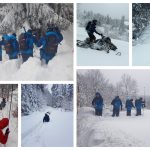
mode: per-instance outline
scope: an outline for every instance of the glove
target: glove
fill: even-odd
[[[5,135],[8,135],[10,132],[9,128],[7,128],[5,132]]]

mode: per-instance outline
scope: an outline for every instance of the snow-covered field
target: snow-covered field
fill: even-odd
[[[10,118],[9,122],[9,126],[10,132],[7,143],[6,143],[5,147],[17,147],[18,145],[18,118],[14,118],[12,115],[12,112]],[[0,120],[3,118],[8,118],[9,116],[10,102],[8,102],[7,101],[6,106],[3,110],[0,110]],[[17,104],[17,103],[18,102],[13,100],[12,106],[12,110],[14,110]],[[0,147],[4,147],[4,145],[0,144]],[[4,131],[5,133],[5,128]]]
[[[132,58],[133,56],[133,65],[138,66],[150,66],[150,58],[149,60],[150,52],[150,26],[148,26],[142,34],[141,36],[136,43],[136,45],[133,45],[133,49],[132,54],[133,52],[132,56],[133,54]]]
[[[44,110],[35,112],[28,116],[22,116],[22,136],[21,134],[22,140],[22,146],[25,147],[72,147],[73,145],[73,113],[71,112],[65,112],[59,109],[54,109],[50,107],[48,107]],[[51,113],[50,118],[50,122],[46,123],[43,123],[43,118],[44,114],[48,111],[52,112]]]
[[[104,110],[104,115],[103,117],[95,116],[94,113],[94,108],[85,107],[78,109],[78,129],[77,138],[78,146],[83,147],[149,147],[150,145],[149,138],[150,140],[150,129],[149,131],[150,123],[150,110],[146,110],[144,111],[142,116],[135,117],[135,111],[133,110],[132,114],[134,114],[130,117],[128,117],[127,118],[125,110],[121,112],[120,117],[111,117],[111,113],[110,110]]]
[[[129,46],[128,42],[112,39],[111,39],[112,41],[117,47],[118,48],[117,51],[110,51],[109,55],[108,53],[107,55],[106,51],[99,51],[88,48],[89,49],[81,48],[77,47],[77,65],[82,66],[125,66],[129,64],[129,56],[128,52]],[[78,27],[77,30],[77,39],[80,40],[85,40],[88,36],[84,28]],[[121,56],[116,55],[117,52],[121,52]],[[100,37],[95,34],[97,38],[102,38]]]
[[[58,52],[56,56],[50,61],[49,62],[48,66],[41,66],[41,63],[39,53],[39,49],[37,48],[34,49],[34,57],[29,59],[29,60],[21,65],[21,61],[20,59],[16,60],[8,60],[8,56],[3,52],[3,58],[4,58],[3,62],[0,63],[0,72],[1,70],[0,76],[0,80],[27,80],[34,81],[39,80],[37,81],[48,80],[73,80],[73,46],[72,48],[73,42],[73,29],[72,25],[68,30],[63,32],[64,39],[61,44],[61,45],[58,46]]]

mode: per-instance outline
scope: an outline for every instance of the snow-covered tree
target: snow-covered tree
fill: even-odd
[[[15,32],[19,29],[26,23],[27,23],[30,28],[35,29],[41,29],[43,33],[45,31],[46,31],[48,26],[46,25],[56,25],[62,30],[66,30],[70,25],[73,21],[73,4],[69,3],[68,4],[60,3],[46,4],[48,3],[11,3],[7,4],[0,4],[0,33],[3,34],[11,32]]]

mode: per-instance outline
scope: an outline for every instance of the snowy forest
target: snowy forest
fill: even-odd
[[[149,106],[150,108],[150,97],[146,96],[144,97],[144,92],[141,96],[141,94],[139,94],[139,90],[137,82],[131,75],[127,74],[123,74],[120,79],[120,81],[115,84],[111,83],[109,80],[101,71],[97,70],[89,70],[85,73],[84,74],[79,71],[77,75],[77,103],[78,107],[89,106],[89,107],[93,105],[91,103],[97,91],[101,93],[102,97],[104,98],[104,102],[107,107],[109,107],[113,98],[117,95],[120,97],[123,102],[124,105],[126,100],[126,99],[128,96],[134,99],[140,96],[143,97],[145,100],[148,108]]]
[[[18,85],[16,84],[0,84],[0,120],[4,120],[2,119],[7,118],[9,119],[9,125],[6,127],[9,127],[10,132],[7,139],[5,144],[3,143],[0,142],[0,147],[4,147],[4,144],[6,148],[7,147],[17,147],[18,145]],[[5,129],[7,128],[3,129],[1,128],[0,130],[5,133]]]
[[[36,34],[39,39],[47,32],[50,27],[52,28],[57,27],[60,31],[64,39],[58,45],[56,54],[54,59],[50,60],[47,65],[43,65],[41,59],[42,56],[40,52],[43,45],[39,47],[37,46],[38,42],[32,44],[32,56],[29,57],[28,61],[24,62],[23,59],[23,54],[20,48],[16,55],[17,55],[15,59],[10,59],[10,54],[6,52],[6,46],[2,41],[1,46],[1,59],[0,68],[1,72],[0,76],[0,80],[42,80],[72,80],[73,76],[73,3],[4,3],[6,4],[0,3],[0,38],[2,38],[6,33],[9,37],[13,34],[17,36],[15,41],[19,43],[19,46],[24,43],[19,42],[19,38],[21,34],[23,34],[29,30],[34,34]],[[62,76],[56,76],[56,74],[60,74],[61,71]],[[64,63],[59,64],[60,61]],[[63,73],[62,70],[66,70]],[[16,52],[16,48],[12,47],[14,48]],[[59,65],[59,70],[58,68]]]
[[[26,85],[22,85],[22,92],[21,99],[22,105],[21,109],[22,115],[28,115],[32,112],[40,110],[46,106],[50,106],[54,108],[61,108],[65,110],[66,111],[73,111],[73,85],[71,84],[54,84],[50,87],[49,85],[43,84],[29,84],[31,85],[24,84]]]
[[[148,3],[133,3],[132,6],[132,15],[133,31],[133,39],[136,40],[140,37],[146,28],[150,23],[150,17],[149,19],[150,13],[150,4]]]
[[[78,25],[79,27],[83,27],[85,28],[88,22],[94,19],[96,19],[98,20],[97,24],[99,27],[97,28],[97,32],[98,31],[103,34],[103,35],[108,36],[114,39],[120,39],[118,40],[128,41],[129,37],[129,23],[128,19],[123,16],[119,19],[115,18],[117,19],[112,18],[109,14],[105,16],[99,12],[100,13],[96,13],[92,11],[85,11],[87,10],[82,11],[80,8],[80,4],[78,4],[78,10],[77,17]]]
[[[0,32],[1,34],[5,34],[11,32],[15,32],[22,28],[25,21],[28,21],[29,25],[32,29],[40,29],[44,32],[47,28],[47,25],[50,24],[54,24],[58,26],[61,30],[66,30],[70,25],[73,21],[73,5],[68,3],[69,4],[56,3],[44,4],[38,3],[32,4],[34,3],[19,3],[15,4],[12,3],[8,4],[0,4],[0,23],[1,21],[0,28]]]

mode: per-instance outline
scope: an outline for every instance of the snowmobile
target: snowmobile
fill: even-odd
[[[102,34],[102,38],[101,39],[97,39],[94,43],[92,42],[91,44],[90,39],[91,38],[86,38],[86,40],[82,41],[81,40],[77,40],[77,46],[80,47],[85,48],[89,48],[102,51],[103,50],[105,50],[108,54],[110,50],[116,51],[117,49],[117,47],[112,43],[110,38],[103,35]]]

